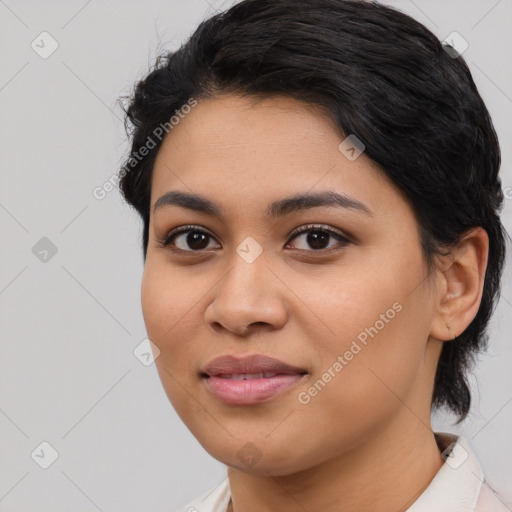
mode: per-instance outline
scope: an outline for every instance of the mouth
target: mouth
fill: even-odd
[[[230,374],[226,374],[212,375],[213,377],[217,377],[226,379],[237,380],[247,380],[268,378],[272,378],[281,375],[286,375],[288,374],[283,374],[272,372],[261,372],[259,373],[250,373]],[[211,376],[207,374],[203,374],[203,377],[209,378]]]
[[[241,358],[233,356],[226,356],[215,359],[208,364],[200,375],[208,390],[217,399],[225,404],[238,405],[245,405],[261,403],[271,399],[295,386],[309,374],[306,370],[263,355],[255,355]]]

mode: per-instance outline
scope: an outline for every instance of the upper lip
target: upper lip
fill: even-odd
[[[203,373],[212,376],[238,374],[250,374],[270,372],[278,374],[304,374],[308,373],[305,369],[291,365],[277,359],[263,355],[258,354],[248,356],[238,357],[231,355],[217,357],[209,362],[203,369]]]

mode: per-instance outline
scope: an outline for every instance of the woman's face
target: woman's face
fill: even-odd
[[[168,398],[187,427],[210,454],[227,465],[249,472],[282,475],[300,471],[345,453],[386,430],[404,428],[407,422],[430,421],[430,398],[440,342],[429,337],[434,309],[433,293],[422,256],[417,224],[410,205],[377,165],[347,142],[333,122],[321,110],[287,97],[272,97],[255,104],[251,99],[228,95],[198,103],[170,132],[159,149],[152,180],[149,240],[141,290],[143,314],[149,339],[160,349],[156,365]],[[258,354],[274,358],[303,371],[292,375],[260,378],[252,382],[214,375],[204,376],[205,366],[216,357],[231,355],[239,358]],[[219,212],[207,212],[168,201],[153,209],[156,201],[170,191],[199,195],[215,204]],[[296,195],[316,195],[332,191],[349,200],[325,205],[301,201],[269,206]],[[177,234],[166,248],[159,244],[175,228],[189,225],[188,232]],[[224,394],[214,394],[209,384],[215,381]],[[309,226],[309,230],[295,235],[296,229]]]

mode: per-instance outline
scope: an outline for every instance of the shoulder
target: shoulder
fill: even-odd
[[[220,484],[218,484],[210,488],[193,500],[184,505],[174,512],[226,512],[227,507],[231,496],[228,477],[225,477]]]

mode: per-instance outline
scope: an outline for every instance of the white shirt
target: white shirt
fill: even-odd
[[[434,433],[436,441],[446,461],[425,490],[405,512],[511,512],[512,508],[506,505],[503,500],[496,495],[484,481],[484,475],[478,460],[464,437],[446,433]],[[225,512],[231,497],[228,476],[219,484],[211,488],[194,500],[190,502],[175,512]]]

